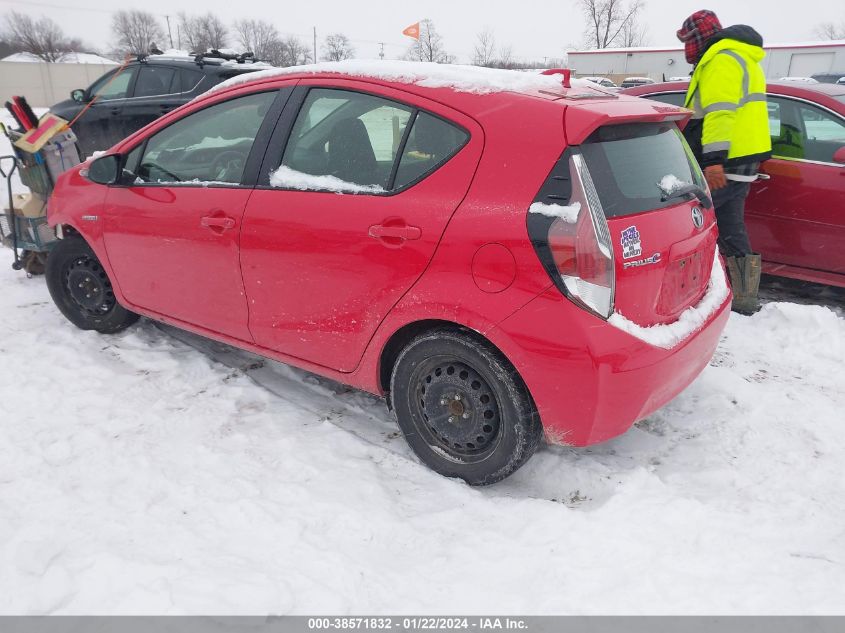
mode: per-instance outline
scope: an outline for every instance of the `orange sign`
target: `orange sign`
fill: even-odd
[[[420,26],[419,21],[409,26],[402,31],[403,34],[414,39],[419,40],[420,34]]]

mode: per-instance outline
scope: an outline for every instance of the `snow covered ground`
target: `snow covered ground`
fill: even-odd
[[[0,613],[515,613],[845,613],[845,380],[845,319],[825,307],[772,302],[753,318],[733,316],[715,358],[700,378],[673,402],[617,440],[587,449],[546,448],[510,480],[482,490],[434,475],[413,458],[381,400],[336,384],[145,320],[116,337],[75,330],[54,308],[42,280],[10,271],[11,253],[1,250],[0,263]]]

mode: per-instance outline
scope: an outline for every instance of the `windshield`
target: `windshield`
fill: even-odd
[[[641,123],[606,126],[598,129],[579,147],[593,178],[606,216],[613,217],[633,214],[678,204],[678,199],[662,201],[664,191],[658,183],[672,182],[674,187],[683,184],[693,184],[703,187],[704,181],[700,170],[680,131],[674,122],[659,123]]]

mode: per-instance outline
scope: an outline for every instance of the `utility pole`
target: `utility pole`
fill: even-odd
[[[317,39],[316,28],[314,25],[313,30],[313,47],[314,63],[317,63]]]
[[[380,48],[379,55],[379,57],[382,61],[384,58],[384,42],[379,42]]]
[[[171,50],[174,46],[170,23],[170,17],[169,15],[165,15],[166,21],[167,23],[168,33],[170,44]]]

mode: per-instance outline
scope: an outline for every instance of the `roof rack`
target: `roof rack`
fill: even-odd
[[[257,61],[253,52],[250,51],[239,54],[233,54],[220,51],[216,49],[212,49],[211,51],[194,55],[194,60],[198,65],[202,66],[206,60],[215,60],[234,61],[239,64],[242,64],[247,62],[254,63]]]

